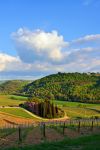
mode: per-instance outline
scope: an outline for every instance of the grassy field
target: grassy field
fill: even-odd
[[[19,106],[19,104],[24,102],[24,100],[25,102],[27,98],[26,97],[11,95],[0,95],[0,105],[1,107],[4,106],[2,107],[4,108],[0,108],[0,127],[4,126],[8,123],[4,120],[7,119],[5,120],[10,121],[12,122],[21,124],[26,123],[33,123],[31,122],[36,121],[40,120],[40,119],[36,117],[38,116],[33,115],[33,116],[26,112],[24,109],[20,108],[12,108],[14,107],[6,108],[9,106]]]
[[[23,101],[27,100],[27,97],[23,96],[13,95],[9,95],[7,96],[11,99],[18,100],[22,100],[20,101],[25,100]]]
[[[63,110],[67,113],[65,114],[72,118],[87,118],[96,117],[100,117],[100,113],[94,110],[89,109],[85,108],[79,108],[73,107],[75,108],[69,107],[63,107]]]
[[[5,108],[5,109],[4,111],[2,107],[0,110],[0,128],[3,128],[4,126],[4,128],[8,126],[8,127],[11,126],[12,128],[13,124],[31,124],[38,121],[41,121],[41,119],[34,115],[32,116],[26,112],[22,111],[24,110],[18,110],[20,109],[16,110],[16,108],[9,108],[9,110]]]
[[[0,108],[0,112],[4,112],[7,117],[7,115],[8,113],[8,117],[10,115],[16,116],[14,117],[19,117],[24,118],[36,120],[39,119],[37,120],[41,119],[36,116],[34,114],[33,116],[28,113],[25,111],[23,110],[25,109],[19,108],[11,108],[15,106],[15,107],[24,102],[27,100],[27,97],[12,95],[0,95],[0,106],[3,106],[3,108]],[[5,108],[9,106],[13,106],[10,108]]]
[[[98,107],[100,111],[100,104],[92,104],[86,103],[74,102],[70,102],[66,101],[68,102],[64,101],[60,101],[54,100],[53,102],[58,105],[64,106],[65,108],[65,106],[74,107],[85,107],[83,108],[87,107],[90,108],[94,108]]]
[[[71,118],[79,118],[77,117],[84,118],[89,118],[97,116],[100,117],[100,104],[89,104],[85,103],[73,102],[59,101],[52,101],[56,104],[60,106],[58,107],[60,107],[65,111],[66,115],[70,117]]]
[[[0,108],[0,112],[2,112],[13,115],[18,117],[29,118],[34,119],[34,117],[29,114],[21,108]]]
[[[96,117],[94,116],[100,117],[100,104],[90,104],[84,103],[74,102],[58,101],[53,100],[54,103],[58,105],[64,110],[66,115],[71,118],[78,118],[78,117],[83,118],[87,118]],[[12,95],[0,95],[0,106],[17,106],[21,103],[22,103],[27,100],[27,97],[18,96]],[[2,111],[13,115],[29,118],[33,116],[29,116],[29,114],[25,112],[21,109],[17,110],[16,108],[8,109],[10,108],[1,108],[0,111]]]
[[[56,142],[45,142],[41,144],[37,145],[25,146],[21,147],[21,149],[22,150],[52,150],[50,149],[55,150],[100,150],[100,135],[88,135],[90,136],[85,136],[73,139],[71,139],[67,138],[59,142],[60,141]],[[5,150],[19,150],[20,148],[18,147],[14,148],[14,147],[12,148],[8,148]]]
[[[25,97],[12,95],[0,95],[0,106],[18,106],[19,104],[24,102],[24,100],[25,102],[27,98]]]

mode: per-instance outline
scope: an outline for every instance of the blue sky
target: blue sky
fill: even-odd
[[[99,72],[100,70],[100,0],[40,0],[1,0],[0,3],[0,19],[1,17],[0,26],[0,79],[33,79],[53,73],[55,73],[59,71],[64,72]]]

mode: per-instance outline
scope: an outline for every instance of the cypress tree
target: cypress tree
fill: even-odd
[[[54,114],[55,108],[52,102],[51,106],[52,112],[52,117],[54,117]]]
[[[56,116],[58,113],[58,109],[57,104],[55,107],[56,111]]]

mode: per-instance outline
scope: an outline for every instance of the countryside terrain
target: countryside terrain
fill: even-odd
[[[10,150],[14,149],[16,150],[20,149],[26,150],[31,149],[29,150],[42,149],[57,149],[55,150],[62,149],[73,149],[75,148],[81,150],[95,149],[99,150],[100,148],[99,139],[100,141],[100,123],[96,120],[100,118],[100,75],[97,73],[87,73],[89,74],[83,73],[84,74],[78,73],[59,73],[55,74],[33,81],[13,80],[0,82],[0,139],[0,143],[1,149],[5,149]],[[20,106],[25,104],[27,102],[31,103],[35,102],[36,104],[41,102],[45,104],[45,100],[49,100],[52,105],[46,103],[51,107],[56,106],[64,112],[64,114],[62,117],[54,118],[47,118],[41,117]],[[18,129],[19,125],[23,126],[21,129],[21,138],[20,140]],[[46,126],[40,126],[44,122]],[[85,120],[81,122],[81,129],[80,126],[80,120]],[[88,119],[91,121],[84,121]],[[91,122],[93,118],[94,122]],[[52,142],[56,140],[58,142]],[[77,123],[74,122],[76,119]],[[65,121],[65,126],[63,125]],[[38,144],[36,146],[33,144]]]
[[[100,101],[99,103],[100,97],[100,75],[97,73],[69,73],[60,73],[60,72],[57,74],[49,75],[49,76],[39,79],[35,81],[14,80],[9,81],[1,82],[0,87],[0,106],[3,107],[7,107],[5,108],[0,108],[0,112],[7,113],[11,115],[12,115],[28,118],[32,118],[33,116],[29,114],[24,116],[23,114],[24,110],[26,114],[27,114],[26,110],[25,109],[20,108],[6,108],[9,107],[19,107],[19,104],[23,104],[24,103],[30,99],[32,99],[36,101],[40,100],[43,101],[47,99],[48,99],[53,103],[63,110],[68,118],[83,118],[100,117]]]

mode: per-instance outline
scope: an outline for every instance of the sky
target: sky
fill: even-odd
[[[0,26],[0,80],[11,79],[26,79],[33,80],[53,73],[62,72],[100,72],[100,0],[0,0],[0,19],[1,17]]]

